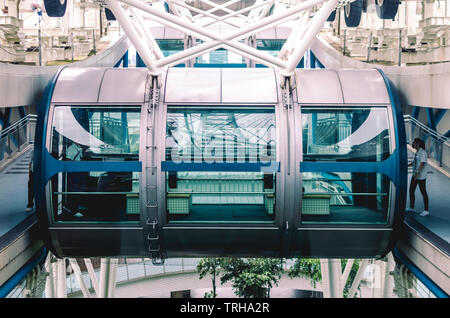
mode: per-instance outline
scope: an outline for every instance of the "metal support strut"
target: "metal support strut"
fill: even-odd
[[[149,164],[145,169],[146,175],[146,205],[147,213],[146,226],[148,230],[146,238],[148,242],[148,251],[154,265],[164,265],[164,257],[161,249],[159,229],[160,227],[158,220],[158,189],[157,184],[158,184],[156,164],[156,151],[157,153],[155,130],[155,120],[160,98],[160,77],[156,76],[150,75],[149,99],[147,116],[146,155],[151,157],[146,160]]]

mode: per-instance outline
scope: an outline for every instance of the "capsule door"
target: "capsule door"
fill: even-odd
[[[139,157],[140,139],[141,105],[87,104],[58,104],[50,106],[46,146],[42,156],[44,170],[40,178],[46,186],[46,201],[49,230],[56,256],[134,256],[142,255],[142,232],[139,201],[139,184],[141,176],[141,162]]]
[[[391,235],[395,201],[393,175],[395,160],[392,143],[393,135],[389,122],[391,111],[388,105],[366,106],[335,106],[310,105],[301,107],[302,127],[297,128],[302,143],[303,157],[300,166],[300,176],[302,180],[302,200],[297,220],[297,228],[294,243],[294,249],[299,255],[321,257],[381,257],[385,252]]]
[[[282,252],[283,230],[282,231],[283,180],[280,171],[280,137],[276,128],[277,118],[274,106],[231,106],[227,107],[168,105],[164,114],[165,134],[159,141],[165,152],[159,154],[161,159],[159,185],[160,194],[159,217],[162,222],[163,244],[168,256],[263,256],[280,257]]]

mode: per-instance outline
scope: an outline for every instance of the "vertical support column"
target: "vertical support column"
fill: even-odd
[[[55,298],[55,276],[56,268],[55,264],[53,260],[53,254],[49,253],[45,262],[45,269],[47,272],[47,274],[45,286],[45,294],[46,298]]]
[[[109,281],[109,285],[108,298],[114,298],[115,293],[116,281],[116,276],[118,264],[118,259],[112,259],[111,261],[111,265]]]
[[[383,294],[384,288],[385,277],[386,269],[386,262],[385,262],[381,260],[376,260],[378,261],[373,262],[372,282],[371,282],[370,286],[372,290],[372,297],[375,298],[381,298]]]
[[[434,118],[433,108],[427,107],[426,109],[428,121],[428,127],[436,131],[435,116]]]
[[[394,285],[393,273],[395,266],[395,261],[393,257],[392,252],[390,252],[387,256],[387,262],[385,268],[384,278],[383,291],[383,298],[392,298]]]
[[[111,265],[111,259],[107,258],[103,258],[101,259],[100,272],[100,276],[99,289],[98,298],[108,298],[109,294],[110,283]]]
[[[38,58],[38,66],[42,66],[42,47],[41,32],[41,28],[39,24],[38,35],[38,53],[39,51]]]
[[[344,57],[346,54],[346,37],[347,33],[346,31],[348,30],[344,29],[344,37],[343,52]]]
[[[399,40],[398,51],[398,66],[401,66],[401,62],[402,46],[402,31],[403,30],[399,29],[399,37],[398,42]]]
[[[95,56],[96,54],[96,44],[95,33],[95,29],[92,30],[93,42],[93,50]]]
[[[73,35],[73,31],[70,31],[69,40],[70,40],[71,50],[71,60],[73,64],[74,61],[74,46]]]
[[[343,298],[343,290],[341,284],[341,276],[342,278],[341,269],[341,259],[320,259],[321,266],[322,282],[324,297],[329,298]]]
[[[56,265],[57,270],[56,272],[57,276],[56,283],[56,297],[59,298],[67,298],[66,281],[66,271],[65,260],[64,258],[62,259],[58,259]]]

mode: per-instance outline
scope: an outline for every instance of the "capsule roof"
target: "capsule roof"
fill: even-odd
[[[275,104],[279,102],[280,96],[280,76],[271,68],[169,68],[163,77],[162,84],[164,102],[178,104]],[[66,68],[60,74],[53,93],[52,103],[116,103],[143,103],[146,99],[146,86],[149,75],[146,68]],[[390,104],[389,95],[384,81],[380,73],[376,70],[297,69],[295,73],[295,79],[297,94],[297,102],[303,105],[318,104],[349,105],[362,104],[367,105]]]

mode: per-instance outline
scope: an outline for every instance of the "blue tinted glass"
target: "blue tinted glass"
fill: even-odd
[[[139,187],[140,172],[72,172],[70,173],[62,172],[52,177],[50,182],[52,197],[51,197],[53,212],[53,217],[56,222],[84,222],[88,221],[99,222],[138,222],[140,218]]]
[[[63,160],[138,160],[139,148],[140,124],[140,107],[104,107],[58,106],[54,109],[52,128],[52,136],[50,152],[56,159]]]
[[[169,223],[192,222],[208,223],[213,222],[273,222],[275,211],[275,173],[241,172],[203,172],[192,171],[188,172],[170,172],[166,173],[167,189],[167,199],[166,204],[167,216]]]
[[[304,161],[328,160],[353,161],[373,161],[378,162],[386,159],[390,154],[389,126],[386,108],[344,108],[330,109],[302,107],[302,132]]]
[[[169,109],[167,115],[166,146],[166,160],[170,161],[187,163],[196,162],[221,163],[240,162],[268,162],[276,160],[276,131],[274,110],[263,111],[257,110],[248,111],[242,110],[223,110]]]
[[[302,223],[356,224],[386,224],[389,213],[390,183],[389,179],[381,174],[375,173],[326,172],[302,172],[303,182],[302,209]]]

